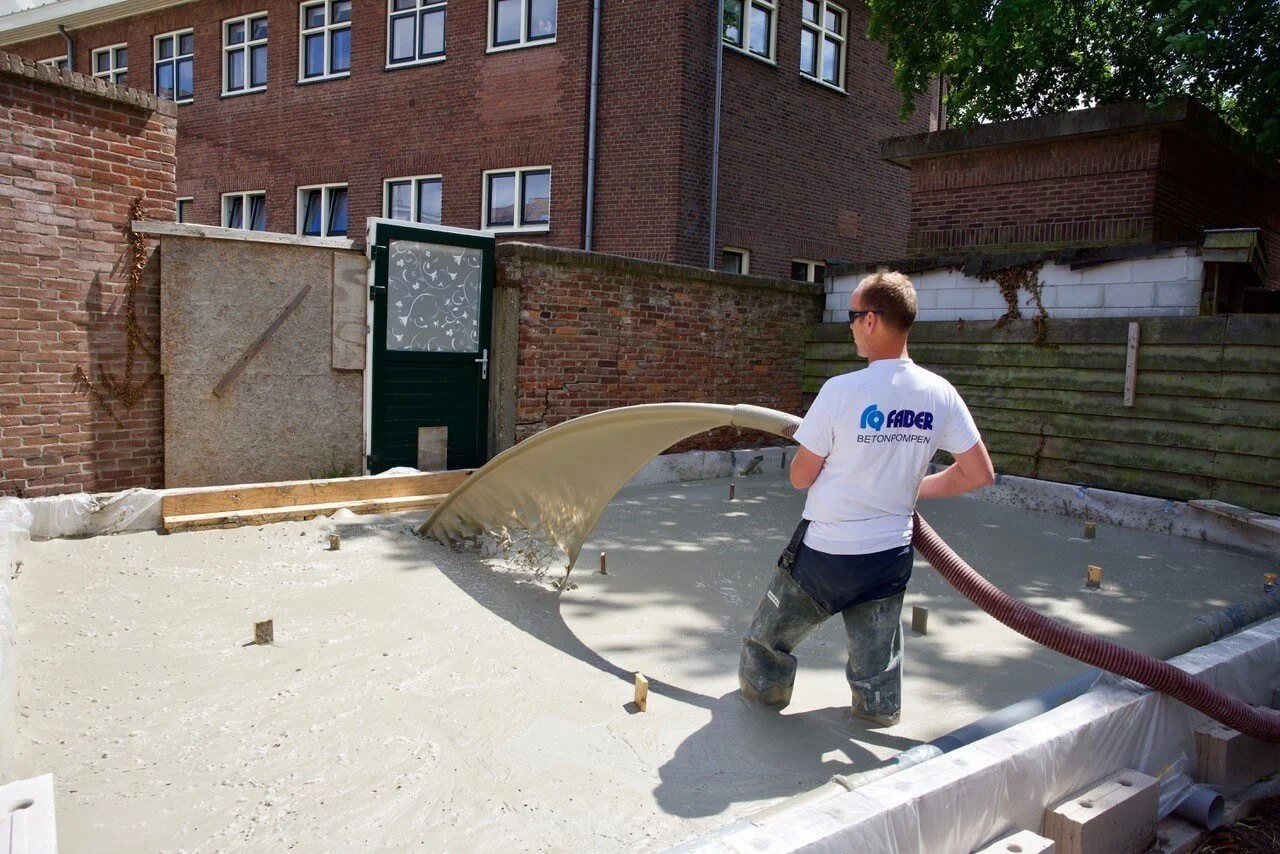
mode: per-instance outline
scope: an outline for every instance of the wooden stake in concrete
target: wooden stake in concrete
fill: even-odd
[[[607,565],[606,552],[602,551],[600,554],[600,573],[603,575],[607,575]]]
[[[329,534],[329,546],[330,550],[335,551],[340,550],[341,538],[339,534]]]
[[[1276,587],[1278,578],[1277,573],[1265,573],[1263,576],[1264,591],[1270,591]]]
[[[1102,567],[1094,565],[1088,565],[1086,572],[1086,578],[1085,580],[1086,586],[1095,589],[1100,588],[1102,577]]]
[[[634,701],[639,711],[647,711],[647,703],[649,683],[646,677],[640,673],[636,673],[635,680],[634,697]]]
[[[728,500],[732,501],[735,500],[735,489],[736,485],[731,483],[728,488]]]
[[[255,622],[254,627],[254,644],[259,645],[268,645],[273,643],[273,620],[268,619],[264,621]]]
[[[920,635],[927,635],[928,609],[917,605],[913,605],[911,625],[912,631]]]
[[[1096,536],[1096,522],[1090,521],[1086,521],[1084,527],[1084,539],[1094,539]]]

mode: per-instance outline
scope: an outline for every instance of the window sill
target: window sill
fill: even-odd
[[[548,233],[551,231],[549,224],[545,225],[513,227],[497,226],[488,226],[483,229],[499,236],[513,234],[527,234]]]
[[[811,76],[804,72],[800,72],[800,78],[809,83],[817,85],[832,92],[848,97],[848,93],[846,89],[834,85],[822,79]]]
[[[336,74],[299,79],[295,85],[301,86],[338,80],[349,78],[351,76],[349,71]]]
[[[246,95],[263,93],[268,90],[266,86],[265,86],[231,92],[225,92],[221,93],[220,98],[225,99],[239,97]]]
[[[529,48],[534,48],[547,45],[555,44],[558,38],[554,36],[553,37],[499,46],[489,46],[486,50],[487,54],[497,53]]]
[[[442,54],[441,56],[408,62],[388,63],[384,66],[384,71],[392,71],[409,68],[425,66],[442,62],[447,58]]]
[[[744,48],[739,47],[729,42],[721,40],[723,47],[744,56],[773,67],[778,67],[775,59],[763,56]]]

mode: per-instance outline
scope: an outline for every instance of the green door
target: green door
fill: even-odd
[[[376,222],[370,248],[374,263],[373,297],[375,305],[372,350],[372,390],[369,471],[373,474],[394,466],[418,466],[420,430],[429,443],[442,439],[440,428],[446,429],[447,469],[481,466],[487,459],[488,360],[494,274],[494,239],[482,234],[403,223]]]

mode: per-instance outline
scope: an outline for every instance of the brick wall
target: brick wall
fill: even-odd
[[[159,334],[156,262],[148,254],[133,307],[143,346],[129,346],[127,284],[132,253],[123,230],[135,199],[142,197],[145,216],[173,217],[175,110],[146,94],[33,65],[0,52],[0,494],[35,496],[81,490],[92,491],[161,485],[162,391],[153,350]],[[143,386],[137,403],[128,407],[102,385],[103,376]],[[96,383],[106,401],[106,408],[75,382],[77,367]]]
[[[659,402],[747,403],[800,413],[804,331],[821,317],[822,289],[816,285],[717,273],[602,255],[561,251],[532,246],[504,246],[499,251],[498,285],[520,287],[519,357],[516,426],[517,441],[568,419],[612,407]],[[677,447],[713,450],[771,443],[764,434],[729,429],[697,437]]]

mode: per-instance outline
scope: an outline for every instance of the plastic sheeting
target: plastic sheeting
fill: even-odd
[[[17,731],[16,678],[16,630],[11,602],[10,585],[22,548],[28,540],[33,518],[22,499],[0,499],[0,594],[0,780],[11,780]]]
[[[42,540],[68,536],[86,536],[158,529],[161,524],[161,501],[162,491],[138,488],[115,493],[92,495],[82,493],[24,500],[33,517],[30,533],[32,539]]]
[[[850,792],[788,810],[771,810],[770,817],[739,823],[677,849],[682,851],[823,852],[865,852],[869,854],[932,854],[973,851],[1015,829],[1040,829],[1044,810],[1117,770],[1130,768],[1161,779],[1160,814],[1168,814],[1189,788],[1195,747],[1194,730],[1209,719],[1166,696],[1115,677],[1105,677],[1092,691],[1058,708],[988,738]],[[1248,702],[1266,705],[1280,673],[1280,621],[1276,619],[1171,660],[1177,666]]]

